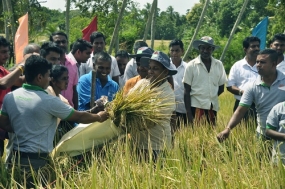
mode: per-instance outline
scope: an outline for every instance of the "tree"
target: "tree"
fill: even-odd
[[[70,21],[70,2],[71,4],[70,0],[66,0],[66,10],[65,14],[66,16],[66,20],[65,31],[68,37],[69,37],[69,27],[70,23],[69,25]]]
[[[151,29],[151,48],[154,48],[155,32],[155,26],[156,18],[157,14],[156,16],[157,8],[157,0],[154,0],[153,3],[154,11],[152,16]]]
[[[152,19],[154,14],[155,8],[154,3],[155,5],[155,0],[154,0],[151,6],[151,7],[150,11],[147,12],[149,12],[147,16],[148,17],[144,33],[143,37],[143,41],[146,41],[147,37],[147,35],[149,32],[149,31],[151,24]],[[147,5],[149,5],[148,3]]]
[[[116,40],[115,39],[117,38],[119,30],[121,20],[122,20],[123,15],[125,8],[127,4],[127,0],[123,0],[122,6],[117,20],[113,33],[112,38],[110,44],[110,46],[108,52],[110,55],[112,52],[112,50]]]

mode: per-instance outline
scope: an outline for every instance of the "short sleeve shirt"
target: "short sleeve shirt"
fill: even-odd
[[[57,97],[47,94],[44,90],[39,87],[26,84],[24,84],[23,87],[9,93],[5,96],[3,106],[1,112],[2,115],[8,116],[12,127],[13,128],[15,137],[13,137],[13,149],[28,153],[50,153],[53,148],[53,142],[56,129],[57,125],[57,118],[66,119],[71,116],[74,110],[71,106],[64,103]]]
[[[174,89],[176,104],[176,112],[182,113],[186,113],[186,109],[184,103],[184,86],[182,81],[184,76],[185,70],[185,69],[187,65],[184,61],[182,61],[179,67],[176,68],[174,64],[173,65],[177,70],[177,74],[176,74],[172,76],[174,81]]]
[[[283,61],[279,63],[276,67],[276,68],[284,74],[285,74],[285,54],[284,57]]]
[[[257,132],[263,135],[265,135],[266,124],[266,120],[269,113],[272,108],[277,104],[283,101],[285,101],[285,91],[281,89],[285,86],[285,75],[279,71],[277,69],[277,77],[276,79],[271,86],[266,86],[261,79],[261,76],[258,76],[258,77],[254,82],[250,84],[243,94],[239,105],[241,106],[250,107],[252,103],[256,103],[255,104],[257,115],[257,124],[258,122]]]
[[[77,90],[79,99],[79,103],[78,110],[86,110],[90,109],[91,91],[92,75],[92,71],[88,72],[90,73],[84,75],[80,78],[77,86]],[[110,78],[110,76],[108,76],[108,82],[104,85],[106,86],[102,86],[99,78],[96,78],[96,90],[95,100],[99,99],[102,96],[106,96],[108,97],[108,101],[112,101],[119,89],[119,87],[117,83]]]
[[[73,100],[73,96],[74,90],[73,92],[73,87],[77,85],[78,81],[78,73],[77,69],[76,62],[71,61],[66,55],[65,65],[63,66],[66,66],[68,70],[69,81],[68,84],[67,89],[62,91],[61,93],[68,101],[71,106],[74,107]]]
[[[211,107],[211,103],[213,106],[213,110],[218,111],[219,109],[218,96],[218,92],[219,86],[224,85],[227,80],[225,70],[222,62],[218,60],[211,57],[211,67],[209,73],[206,68],[199,55],[198,57],[188,63],[186,67],[183,79],[183,83],[185,83],[191,86],[191,90],[190,94],[191,98],[191,106],[196,108],[205,109],[209,110]]]
[[[4,96],[12,90],[9,88],[7,89],[0,89],[0,108],[2,107]],[[9,74],[9,71],[7,70],[2,66],[0,66],[0,78],[4,78],[3,77]]]
[[[247,88],[248,84],[255,81],[258,76],[258,72],[256,67],[256,63],[254,66],[249,65],[245,58],[237,62],[231,67],[228,79],[227,86],[228,87],[235,86],[242,90],[244,90]],[[240,100],[242,96],[238,95],[234,95],[234,97],[238,100]]]
[[[272,108],[267,118],[266,124],[266,128],[269,129],[271,129],[280,133],[284,133],[285,135],[285,102],[280,102],[282,103],[279,103]],[[280,157],[284,165],[285,163],[285,145],[284,141],[276,141],[275,140],[272,154],[273,160],[273,162],[277,163],[278,161],[278,157]]]
[[[126,66],[124,74],[124,81],[126,82],[130,79],[138,75],[137,69],[137,65],[135,59],[133,58],[130,60],[129,61]]]

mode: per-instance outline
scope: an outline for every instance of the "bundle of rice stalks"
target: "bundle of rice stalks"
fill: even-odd
[[[173,106],[173,102],[168,102],[166,94],[162,94],[162,91],[159,91],[159,89],[148,83],[149,84],[143,84],[138,87],[133,89],[128,95],[124,96],[123,91],[119,91],[116,95],[116,97],[111,103],[107,104],[106,109],[109,113],[111,118],[116,126],[121,128],[126,131],[131,133],[140,131],[146,129],[148,129],[156,125],[163,125],[167,121],[169,121],[170,116],[169,111],[169,107]]]

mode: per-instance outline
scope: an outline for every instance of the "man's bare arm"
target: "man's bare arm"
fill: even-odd
[[[13,130],[10,123],[9,118],[8,116],[4,115],[0,115],[0,128],[8,132],[13,132]]]
[[[225,129],[220,133],[219,133],[217,137],[220,142],[224,140],[229,137],[230,131],[231,130],[238,125],[244,116],[247,111],[248,111],[248,107],[242,106],[238,106],[238,107],[231,118],[228,124],[227,125],[226,129]]]
[[[224,91],[224,85],[220,85],[222,86],[219,86],[218,91],[218,96],[220,96]]]
[[[266,129],[266,136],[271,138],[275,140],[281,141],[285,141],[285,135],[284,133],[280,133],[271,129]]]
[[[0,89],[3,89],[4,90],[9,88],[13,86],[13,85],[17,86],[21,86],[21,84],[25,81],[24,77],[20,77],[22,73],[22,70],[21,69],[17,67],[16,69],[7,75],[0,79]],[[20,66],[19,64],[18,66]]]

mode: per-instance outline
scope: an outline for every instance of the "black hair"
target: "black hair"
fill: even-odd
[[[277,62],[278,58],[278,54],[277,51],[276,51],[272,49],[265,49],[261,51],[260,50],[259,55],[268,54],[272,62],[278,63]]]
[[[38,44],[32,43],[30,44],[29,44],[25,47],[23,51],[23,55],[29,54],[32,53],[37,52],[37,50],[40,50],[40,46]]]
[[[90,35],[90,40],[91,44],[93,44],[95,39],[100,38],[102,37],[105,43],[105,37],[103,33],[101,32],[96,32],[98,31],[94,32]]]
[[[0,36],[0,46],[6,47],[10,47],[10,43],[7,39],[2,36]]]
[[[277,33],[279,34],[275,34],[271,40],[270,43],[271,44],[275,41],[277,40],[285,42],[285,34],[281,33]]]
[[[50,36],[50,41],[53,42],[53,36],[58,35],[65,36],[65,37],[68,42],[68,39],[67,34],[61,31],[55,31],[57,32],[53,32]]]
[[[44,42],[41,47],[40,52],[40,56],[44,58],[51,52],[55,52],[61,55],[64,53],[62,49],[58,47],[55,43],[51,42]]]
[[[129,60],[129,55],[127,51],[123,50],[119,50],[115,55],[115,57],[117,57],[128,58]]]
[[[260,45],[261,40],[257,37],[255,36],[249,36],[251,37],[246,37],[243,41],[243,48],[248,49],[250,45],[250,43],[258,41]]]
[[[77,50],[81,51],[82,52],[88,48],[89,48],[93,49],[92,48],[91,42],[90,44],[88,41],[81,39],[77,39],[73,44],[71,51],[72,54],[75,54]]]
[[[175,39],[171,41],[169,45],[169,48],[173,47],[171,46],[179,45],[182,50],[184,50],[184,45],[182,41],[178,39]]]
[[[52,64],[50,63],[45,59],[39,56],[35,55],[32,55],[26,60],[25,65],[25,70],[24,72],[27,83],[29,83],[33,82],[36,77],[40,74],[43,76],[49,71],[47,70],[51,70],[52,66]]]
[[[54,65],[52,68],[50,76],[54,79],[52,80],[58,80],[64,72],[68,72],[68,70],[65,66],[61,65]],[[52,85],[52,82],[49,83]]]
[[[136,53],[137,55],[137,50],[142,47],[148,47],[148,44],[145,42],[141,40],[137,41],[134,43],[133,49],[135,55]]]
[[[94,60],[96,64],[98,60],[101,60],[106,61],[111,63],[112,61],[112,60],[109,54],[105,52],[99,52],[94,55]]]

